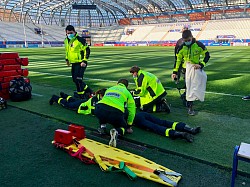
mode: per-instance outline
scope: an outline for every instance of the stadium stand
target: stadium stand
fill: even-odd
[[[63,41],[65,37],[65,27],[63,27],[56,25],[45,25],[43,26],[42,26],[44,31],[49,35],[54,38],[54,41]]]
[[[125,19],[120,19],[119,21],[119,25],[130,25],[130,19],[128,18],[123,18]]]
[[[144,41],[161,41],[166,34],[172,26],[167,24],[159,24],[155,26],[151,31],[143,40]]]
[[[130,25],[140,25],[145,24],[142,19],[143,18],[132,18],[130,23],[132,24]]]
[[[107,27],[91,28],[87,28],[91,34],[93,44],[94,43],[100,43],[108,41],[119,41],[124,31],[124,27],[118,26],[113,26],[111,27]],[[77,31],[80,32],[80,30]],[[82,29],[84,29],[83,27]]]
[[[24,32],[23,25],[22,23],[18,23],[6,22],[0,21],[0,27],[6,29],[1,29],[1,31],[0,33],[2,37],[3,38],[8,41],[24,41]],[[43,36],[45,41],[62,41],[65,35],[64,28],[61,28],[57,26],[49,26],[45,25],[43,30],[44,34]],[[37,26],[31,23],[27,23],[26,25],[25,23],[25,32],[28,37],[27,40],[30,41],[41,41],[41,34],[37,34],[33,27],[38,28],[41,26]],[[62,30],[64,32],[59,32],[58,34],[58,30]],[[47,34],[48,33],[53,33],[53,35]]]
[[[144,23],[147,24],[157,24],[158,22],[157,18],[151,17],[147,18],[147,17],[143,19]]]
[[[186,26],[192,31],[194,37],[202,41],[207,40],[213,40],[215,43],[219,35],[235,35],[234,39],[243,40],[250,39],[250,34],[248,31],[250,27],[250,18],[242,18],[240,19],[212,20],[206,21],[184,22],[145,25],[123,26],[101,27],[97,28],[93,27],[77,27],[77,32],[81,33],[82,29],[88,29],[91,34],[92,43],[119,42],[118,41],[126,42],[143,41],[175,41],[179,39],[181,35],[180,33],[183,27]],[[24,42],[23,23],[17,23],[5,22],[1,21],[0,26],[6,29],[0,30],[0,37],[4,41],[11,41]],[[43,37],[44,43],[62,42],[65,37],[65,28],[59,26],[53,25],[42,25]],[[39,28],[38,26],[28,22],[25,26],[25,31],[29,42],[40,42],[42,39],[42,35],[35,32],[34,27]],[[133,28],[134,32],[131,34],[127,34],[126,32],[129,28]]]
[[[152,30],[153,30],[155,26],[137,26],[139,27],[135,27],[134,26],[135,30],[132,35],[127,35],[127,37],[123,38],[123,41],[143,41],[144,38],[149,35]]]
[[[166,15],[162,16],[158,16],[157,19],[158,17],[158,22],[161,23],[169,23],[173,22],[172,18],[170,16]]]
[[[176,22],[182,22],[189,21],[189,19],[187,15],[183,14],[177,14],[172,16],[172,20]]]
[[[68,6],[65,6],[59,15],[55,10],[53,15],[43,6],[45,2],[39,1],[39,6],[33,2],[28,3],[24,2],[23,10],[17,0],[15,5],[7,1],[0,9],[0,27],[5,29],[0,29],[0,47],[31,47],[62,46],[65,35],[65,26],[68,24],[74,25],[80,35],[83,29],[88,29],[89,33],[88,39],[92,42],[87,43],[94,44],[109,45],[121,42],[125,43],[134,42],[154,43],[155,44],[173,43],[180,38],[182,28],[187,25],[192,32],[193,36],[200,40],[207,45],[214,43],[227,43],[230,45],[236,42],[244,42],[244,45],[249,45],[250,35],[248,31],[250,27],[250,5],[248,1],[224,1],[191,1],[149,1],[139,0],[127,2],[123,1],[109,1],[105,4],[97,4],[98,10],[95,15],[93,11],[68,11]],[[46,7],[53,6],[57,3],[61,6],[60,2],[53,0],[53,4],[51,0]],[[135,29],[132,33],[126,33],[129,28]],[[26,37],[24,34],[25,29]]]
[[[250,34],[249,30],[250,26],[250,19],[242,19],[238,20],[234,19],[230,20],[213,20],[208,22],[206,28],[202,32],[198,39],[203,40],[214,40],[219,35],[234,35],[239,39],[248,39],[250,38]]]

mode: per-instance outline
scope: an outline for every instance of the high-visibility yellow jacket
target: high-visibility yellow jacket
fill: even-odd
[[[165,92],[165,90],[159,79],[153,74],[152,73],[141,70],[139,70],[138,75],[134,80],[136,85],[136,92],[135,90],[134,94],[141,97],[147,96],[149,94],[153,99],[156,98]]]
[[[99,102],[117,109],[123,112],[124,114],[125,110],[125,106],[127,108],[128,112],[128,119],[127,121],[128,125],[132,125],[133,121],[135,116],[136,110],[135,102],[131,94],[127,89],[125,85],[121,83],[119,83],[119,84],[110,88],[106,91],[104,96],[100,102]]]
[[[64,43],[66,55],[66,60],[67,60],[71,63],[76,63],[83,62],[83,61],[87,62],[88,59],[90,54],[90,49],[84,38],[78,36],[77,32],[75,36],[75,37],[70,40],[68,37],[65,38]]]
[[[98,101],[102,100],[100,99],[100,95],[96,95],[98,96],[94,96],[86,101],[87,102],[82,103],[78,108],[77,112],[78,114],[82,114],[86,115],[90,114],[94,115],[95,106],[98,102]]]
[[[208,61],[210,57],[209,53],[207,49],[204,44],[198,41],[194,38],[193,37],[192,44],[188,46],[183,43],[179,48],[176,56],[177,58],[175,66],[173,72],[175,74],[177,74],[179,68],[182,61],[184,61],[183,68],[186,68],[186,62],[190,62],[192,64],[200,64],[202,67],[203,68]]]

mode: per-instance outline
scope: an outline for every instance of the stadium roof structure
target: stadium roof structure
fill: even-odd
[[[63,25],[68,24],[72,24],[84,26],[92,26],[95,24],[113,25],[123,18],[144,17],[173,14],[176,12],[182,12],[187,13],[196,10],[209,11],[210,8],[220,7],[221,8],[229,7],[242,8],[249,6],[250,0],[2,0],[0,6],[0,20],[5,21],[15,21],[20,22],[23,20],[27,22]],[[72,4],[85,5],[96,5],[96,9],[73,9]]]

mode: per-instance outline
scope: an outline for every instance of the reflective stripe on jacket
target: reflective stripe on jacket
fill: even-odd
[[[179,47],[178,51],[177,52],[177,58],[175,66],[173,72],[176,73],[177,73],[179,68],[182,61],[184,61],[183,68],[186,68],[186,62],[190,62],[192,64],[200,64],[203,68],[210,58],[209,53],[207,49],[204,45],[204,44],[198,41],[196,41],[193,37],[192,44],[189,46],[185,45],[185,43]]]
[[[91,98],[87,101],[83,103],[78,107],[78,111],[77,112],[78,114],[82,114],[86,115],[90,114],[94,115],[95,106],[98,102],[100,100],[99,96],[95,96]]]
[[[127,89],[126,86],[120,83],[119,84],[110,88],[106,91],[104,96],[102,99],[99,103],[102,103],[115,108],[123,112],[124,114],[125,110],[125,106],[127,108],[129,113],[127,123],[129,124],[127,125],[132,125],[136,110],[135,103],[133,98],[131,94]]]
[[[81,37],[78,36],[78,34],[76,34],[75,37],[70,40],[66,37],[64,41],[65,50],[66,54],[66,60],[67,60],[71,63],[80,63],[78,62],[86,61],[86,63],[88,59],[90,54],[90,50],[88,45],[86,42],[86,40]]]
[[[135,96],[136,95],[143,97],[149,94],[152,98],[156,98],[165,92],[165,90],[159,79],[153,74],[142,70],[139,70],[137,78],[134,78],[136,86]]]

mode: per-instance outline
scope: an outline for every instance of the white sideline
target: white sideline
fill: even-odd
[[[43,97],[43,95],[31,92],[33,93],[31,94],[39,97]]]
[[[207,94],[224,95],[223,96],[239,97],[243,97],[243,95],[238,95],[223,93],[216,92],[212,92],[206,91]],[[53,73],[49,73],[41,72],[30,71],[30,72],[40,74],[50,75],[63,77],[67,77],[71,78],[71,76],[66,75],[62,75]],[[84,77],[84,79],[88,80],[92,80],[104,82],[112,82],[116,83],[117,81],[103,79],[89,78]],[[173,89],[177,89],[178,88],[170,87],[163,87],[165,88],[175,90]],[[133,85],[136,83],[129,83]],[[37,95],[39,95],[38,93]]]

